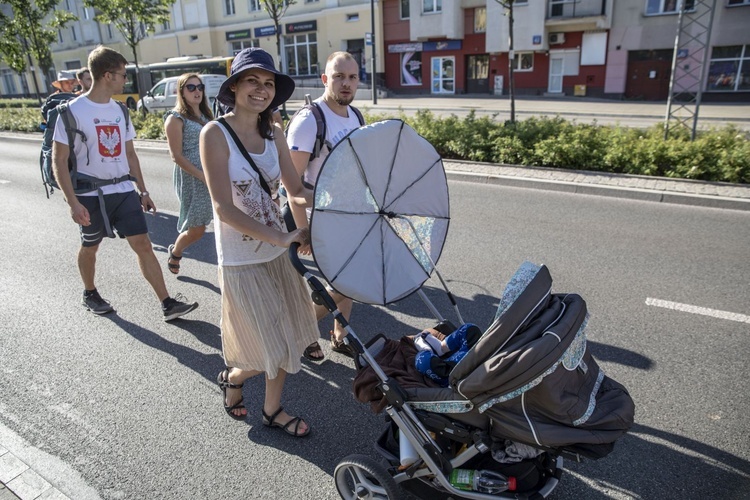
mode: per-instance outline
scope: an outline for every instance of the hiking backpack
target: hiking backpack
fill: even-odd
[[[40,156],[40,166],[43,183],[48,197],[55,189],[59,189],[59,185],[54,176],[54,171],[52,155],[52,149],[55,126],[58,118],[62,119],[67,135],[70,152],[68,159],[68,166],[75,194],[80,194],[98,190],[100,185],[115,183],[134,178],[128,176],[112,180],[102,180],[86,175],[77,173],[77,159],[74,153],[75,136],[80,134],[82,142],[87,143],[87,137],[77,126],[75,118],[69,110],[69,102],[79,95],[63,92],[50,95],[41,109],[42,115],[46,122],[44,129],[43,141]],[[122,109],[125,119],[126,131],[130,126],[130,117],[128,108],[119,101],[115,101]]]
[[[285,132],[287,135],[290,127],[293,121],[302,110],[310,110],[316,121],[317,131],[313,150],[310,155],[310,161],[319,157],[322,149],[324,145],[328,146],[329,151],[334,147],[326,138],[327,128],[324,114],[319,104],[312,101],[310,94],[305,94],[305,105],[292,116],[287,125]],[[360,126],[365,126],[365,121],[363,116],[358,108],[350,105],[350,109],[354,112],[358,119]]]

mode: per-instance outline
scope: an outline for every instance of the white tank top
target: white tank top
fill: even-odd
[[[228,131],[219,123],[229,149],[228,171],[234,205],[241,211],[267,226],[287,232],[278,206],[264,191],[258,180],[258,175],[243,156]],[[219,266],[233,266],[267,262],[272,260],[284,253],[286,249],[246,235],[220,220],[214,212],[215,228],[215,238]],[[263,153],[255,154],[248,152],[263,175],[274,197],[279,188],[280,178],[280,169],[277,149],[274,140],[265,140],[265,148]]]

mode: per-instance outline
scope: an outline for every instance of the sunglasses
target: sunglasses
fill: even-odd
[[[186,84],[185,87],[189,92],[193,92],[197,90],[201,91],[201,92],[205,90],[205,85],[203,84]]]

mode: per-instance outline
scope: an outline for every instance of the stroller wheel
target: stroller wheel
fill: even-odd
[[[346,500],[363,499],[384,499],[397,500],[404,497],[402,491],[387,470],[375,460],[367,456],[361,455],[350,455],[341,461],[337,466],[334,472],[334,477],[337,489],[341,497]]]

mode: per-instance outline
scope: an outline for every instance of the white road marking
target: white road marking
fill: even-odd
[[[11,182],[7,180],[0,179],[0,184],[6,184]]]
[[[648,305],[681,311],[696,314],[704,315],[722,319],[750,324],[750,316],[742,314],[696,306],[652,298],[646,298],[646,304]]]

